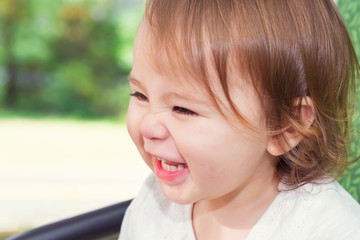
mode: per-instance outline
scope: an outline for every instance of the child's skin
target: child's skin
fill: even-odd
[[[235,71],[229,74],[231,92],[235,95],[234,101],[242,116],[258,130],[251,128],[245,123],[238,120],[229,121],[218,111],[207,92],[196,83],[190,84],[191,78],[179,68],[177,74],[161,73],[156,71],[148,57],[147,23],[143,20],[139,27],[134,46],[134,65],[129,77],[130,84],[133,92],[129,107],[127,122],[128,130],[140,153],[147,164],[157,175],[163,193],[172,201],[182,204],[194,204],[193,211],[193,224],[197,239],[244,239],[250,230],[277,196],[279,180],[276,176],[277,156],[283,153],[274,137],[269,135],[267,130],[265,113],[259,99],[250,83],[239,81]],[[214,73],[211,82],[225,109],[228,114],[229,119],[235,119],[225,98]],[[179,171],[165,171],[161,166],[159,158],[169,165],[180,166]],[[296,134],[286,139],[295,145],[301,140]],[[304,114],[308,118],[313,118],[312,114]],[[166,173],[162,175],[161,171]]]

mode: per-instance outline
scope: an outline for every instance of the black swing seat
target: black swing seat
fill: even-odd
[[[126,210],[132,200],[128,200],[123,202],[73,217],[56,222],[18,234],[8,238],[5,240],[98,240],[117,239],[120,232],[121,224]]]

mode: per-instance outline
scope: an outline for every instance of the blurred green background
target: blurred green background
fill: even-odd
[[[5,125],[16,119],[33,119],[40,120],[39,126],[47,125],[43,119],[54,119],[58,122],[65,122],[69,119],[84,120],[90,129],[103,129],[100,135],[91,136],[111,148],[108,156],[98,153],[100,160],[93,159],[94,164],[102,162],[110,167],[105,174],[119,166],[114,165],[117,159],[108,160],[116,147],[106,143],[106,136],[110,136],[113,141],[129,141],[116,138],[118,132],[125,135],[124,124],[130,90],[126,80],[132,64],[132,45],[136,30],[143,10],[144,0],[0,0],[0,120],[7,120],[0,123],[10,130],[9,136],[21,128],[21,125]],[[338,0],[338,7],[346,23],[358,55],[360,55],[360,0]],[[346,175],[339,181],[360,203],[360,161],[348,168]],[[353,159],[360,155],[360,141],[358,131],[360,127],[360,110],[357,104],[353,122],[353,138],[351,148],[352,154],[350,158]],[[59,157],[58,162],[64,162],[64,166],[74,165],[74,176],[84,169],[82,164],[92,165],[81,157],[89,150],[85,149],[79,154],[80,164]],[[12,165],[23,160],[21,156],[16,160],[0,158],[3,167],[6,160],[15,173],[20,165]],[[26,160],[35,166],[45,166],[47,161],[31,158]],[[84,124],[74,124],[69,132],[83,131]],[[14,142],[18,148],[14,151],[23,151],[18,138]],[[7,181],[13,183],[16,177],[9,179],[13,173],[9,171]],[[37,135],[37,131],[52,132],[46,127],[30,134]],[[116,157],[124,156],[130,147],[125,144],[127,148]],[[66,135],[65,142],[72,138],[78,141],[76,136]],[[105,121],[112,123],[105,126],[96,123]],[[91,170],[87,177],[91,183],[93,177]],[[107,185],[120,180],[113,178]],[[34,128],[34,122],[24,122]],[[55,128],[59,128],[58,124],[48,123]],[[48,176],[39,180],[48,182]],[[33,175],[39,175],[42,171],[35,171]],[[113,193],[118,185],[108,191]],[[75,150],[71,149],[70,155],[74,155]],[[94,165],[93,169],[99,169],[99,165]],[[133,156],[127,159],[129,165]],[[5,143],[8,139],[0,139]],[[57,151],[48,147],[49,151]],[[114,171],[114,176],[120,175]],[[88,125],[89,120],[93,125]],[[71,146],[77,145],[71,142]]]
[[[132,65],[132,44],[144,7],[144,0],[0,0],[0,190],[0,239],[19,231],[35,227],[112,204],[135,196],[148,172],[126,132],[124,125],[130,90],[126,79]]]
[[[0,108],[3,115],[20,114],[33,116],[40,115],[71,116],[81,118],[115,118],[122,117],[126,111],[129,91],[126,77],[131,67],[132,61],[132,43],[141,14],[142,5],[143,1],[87,0],[53,0],[49,1],[37,0],[0,0],[0,7]]]
[[[360,0],[338,0],[338,7],[347,27],[354,46],[356,52],[359,60],[360,54]],[[358,161],[354,164],[349,166],[346,173],[342,179],[340,179],[340,183],[353,195],[356,200],[360,203],[360,161]],[[360,92],[359,85],[358,83],[357,90],[357,102],[355,108],[353,119],[352,140],[350,148],[350,152],[349,160],[354,160],[360,156],[360,133],[359,135],[360,127],[360,99],[358,96]]]

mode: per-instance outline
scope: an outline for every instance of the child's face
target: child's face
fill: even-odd
[[[198,86],[191,85],[179,77],[163,75],[155,71],[146,56],[146,43],[143,30],[145,24],[141,24],[134,44],[134,65],[129,77],[133,95],[130,102],[127,121],[128,131],[147,165],[157,174],[160,185],[165,195],[172,201],[183,204],[191,204],[200,200],[219,200],[267,188],[274,178],[276,161],[267,151],[269,140],[265,124],[265,114],[251,86],[230,86],[236,94],[235,102],[242,114],[256,127],[262,131],[255,131],[240,122],[236,123],[236,130],[222,115],[214,105],[207,93]],[[221,100],[225,102],[225,97],[221,95]],[[215,83],[215,88],[220,89]]]

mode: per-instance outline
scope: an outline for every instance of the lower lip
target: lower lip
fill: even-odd
[[[161,162],[159,159],[155,158],[155,171],[158,178],[164,180],[171,182],[173,182],[185,176],[188,171],[188,167],[185,167],[184,169],[177,171],[168,171],[162,168],[161,163]]]

